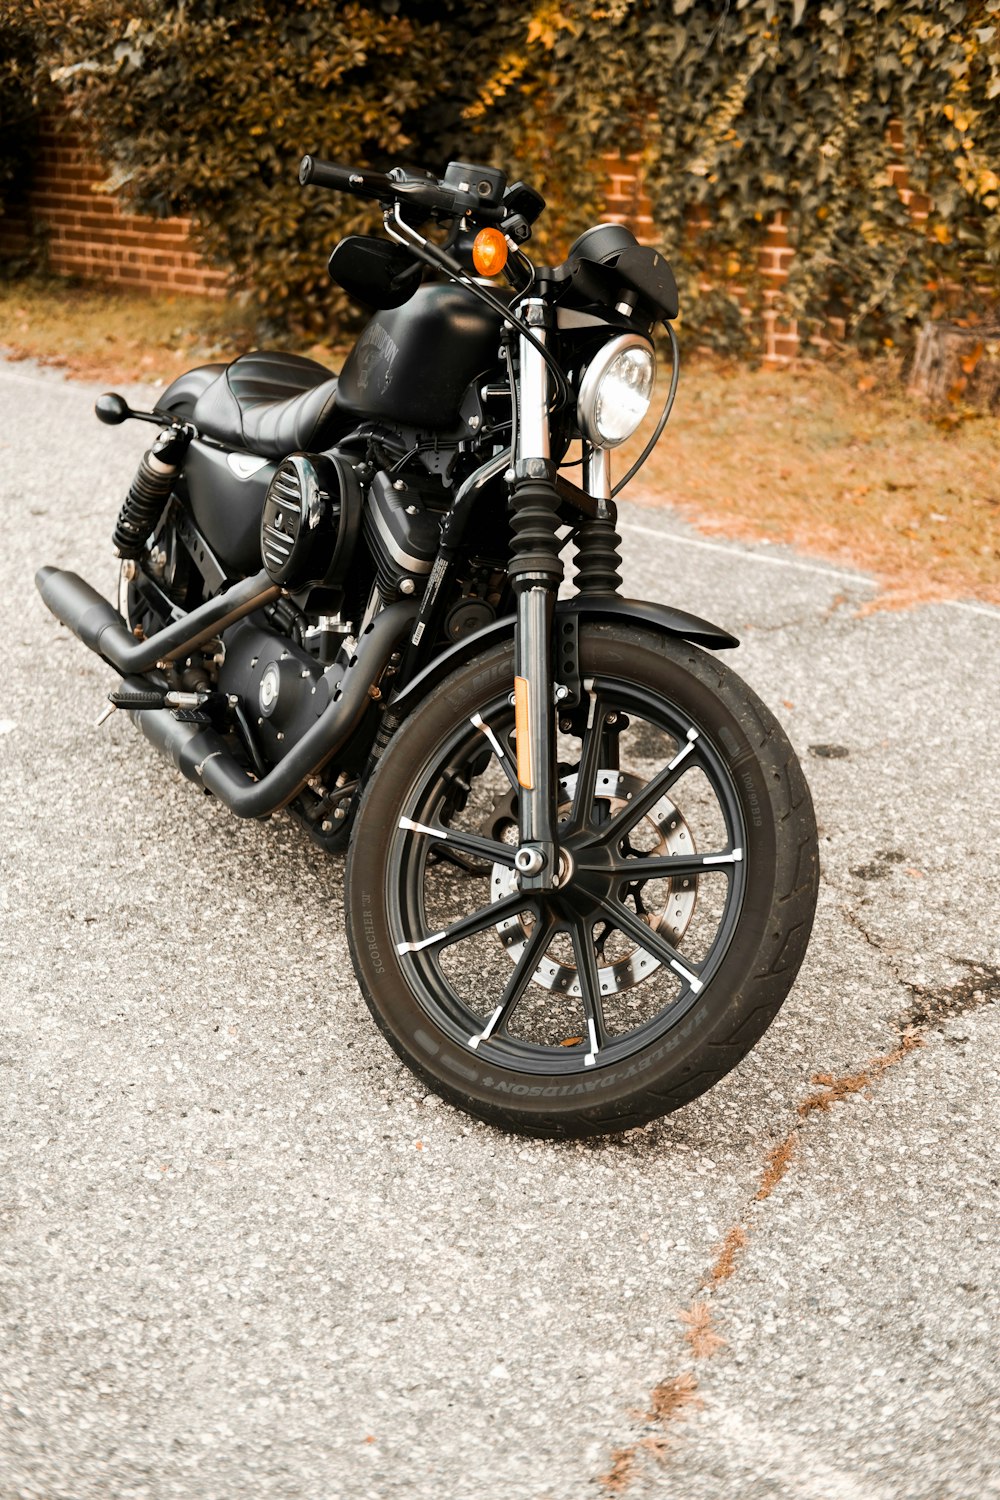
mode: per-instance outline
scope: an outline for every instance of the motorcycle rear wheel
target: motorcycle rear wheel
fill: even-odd
[[[587,626],[580,631],[582,704],[561,718],[558,738],[560,843],[566,848],[560,888],[545,899],[520,894],[512,866],[517,840],[512,707],[513,649],[505,644],[460,668],[412,714],[390,744],[358,810],[347,871],[348,932],[356,973],[375,1019],[398,1054],[432,1089],[465,1111],[508,1129],[548,1136],[578,1136],[624,1130],[676,1109],[711,1087],[745,1056],[781,1007],[804,956],[816,903],[818,859],[811,797],[796,756],[775,718],[734,672],[694,646],[632,626]]]

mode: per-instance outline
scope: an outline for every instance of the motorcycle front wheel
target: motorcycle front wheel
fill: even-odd
[[[512,860],[518,844],[511,644],[496,647],[455,672],[402,724],[382,758],[357,815],[348,866],[348,931],[356,973],[375,1019],[398,1054],[433,1090],[462,1109],[503,1127],[537,1135],[576,1136],[624,1130],[676,1109],[711,1087],[749,1052],[785,1000],[804,955],[816,903],[819,864],[810,794],[794,751],[771,713],[734,672],[694,646],[627,625],[585,625],[580,632],[581,700],[557,717],[559,886],[546,895],[520,891]]]

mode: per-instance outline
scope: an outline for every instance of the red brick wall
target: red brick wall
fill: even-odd
[[[189,220],[181,218],[161,219],[127,213],[114,195],[100,189],[108,174],[69,125],[51,118],[43,123],[38,147],[36,177],[23,206],[0,220],[0,252],[21,253],[33,228],[46,237],[49,267],[55,272],[108,283],[216,296],[224,295],[227,274],[203,265],[191,243]]]
[[[32,225],[46,236],[51,270],[107,283],[221,296],[226,288],[226,273],[204,266],[191,242],[189,221],[182,218],[158,219],[126,212],[114,194],[101,190],[108,174],[70,124],[56,118],[44,121],[38,151],[35,181],[22,211],[0,219],[0,252],[17,253],[24,249]],[[795,323],[781,323],[773,307],[781,280],[786,279],[792,254],[782,214],[771,224],[759,260],[760,271],[772,287],[765,293],[764,340],[766,361],[775,365],[790,362],[799,350]],[[655,239],[651,203],[642,186],[640,155],[606,155],[601,162],[607,175],[606,218],[628,224],[643,241]]]
[[[642,185],[640,153],[623,156],[608,152],[601,159],[601,167],[606,175],[608,186],[605,203],[607,221],[626,224],[643,241],[650,242],[655,237],[651,202]]]
[[[789,242],[785,215],[778,212],[769,226],[764,245],[758,253],[758,268],[765,281],[763,324],[764,361],[776,367],[787,364],[798,355],[799,345],[796,323],[779,319],[775,306],[781,284],[786,278],[794,252]],[[643,189],[641,175],[641,155],[637,153],[623,157],[609,152],[600,160],[610,185],[605,205],[609,221],[627,224],[641,240],[655,240],[651,201]]]

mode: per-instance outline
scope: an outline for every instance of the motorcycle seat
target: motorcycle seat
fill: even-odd
[[[275,351],[257,351],[239,357],[222,370],[197,397],[191,417],[200,433],[235,449],[280,459],[293,451],[323,446],[335,429],[351,421],[346,416],[339,419],[336,409],[337,379],[323,366],[311,359]]]

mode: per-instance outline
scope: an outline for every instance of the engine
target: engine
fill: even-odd
[[[346,586],[358,584],[356,547],[363,533],[381,602],[422,593],[440,545],[440,517],[427,507],[412,479],[394,478],[385,470],[376,472],[364,497],[355,465],[342,453],[319,454],[292,454],[276,470],[267,491],[262,512],[260,538],[263,565],[271,579],[293,596],[321,588],[329,605],[329,594],[342,594]]]
[[[262,750],[270,764],[281,760],[327,707],[338,680],[324,674],[322,664],[288,637],[247,620],[239,622],[226,633],[226,652],[219,676],[219,688],[232,702],[237,699],[247,720],[248,739]]]
[[[219,689],[242,704],[254,737],[270,760],[280,760],[326,704],[326,671],[352,649],[354,634],[375,611],[398,600],[421,596],[428,585],[441,543],[441,518],[448,502],[437,478],[359,463],[359,456],[343,450],[320,454],[294,453],[280,463],[267,489],[260,525],[261,556],[269,577],[284,590],[284,598],[268,610],[269,621],[244,622],[227,633],[225,659],[219,679]],[[447,605],[439,627],[446,639],[457,640],[494,619],[504,584],[502,565],[473,557],[455,578],[456,596]]]
[[[375,566],[376,581],[382,601],[387,604],[401,596],[410,596],[423,591],[440,544],[440,518],[426,508],[419,491],[412,483],[400,478],[393,480],[386,471],[378,471],[371,484],[364,519],[364,535]]]

